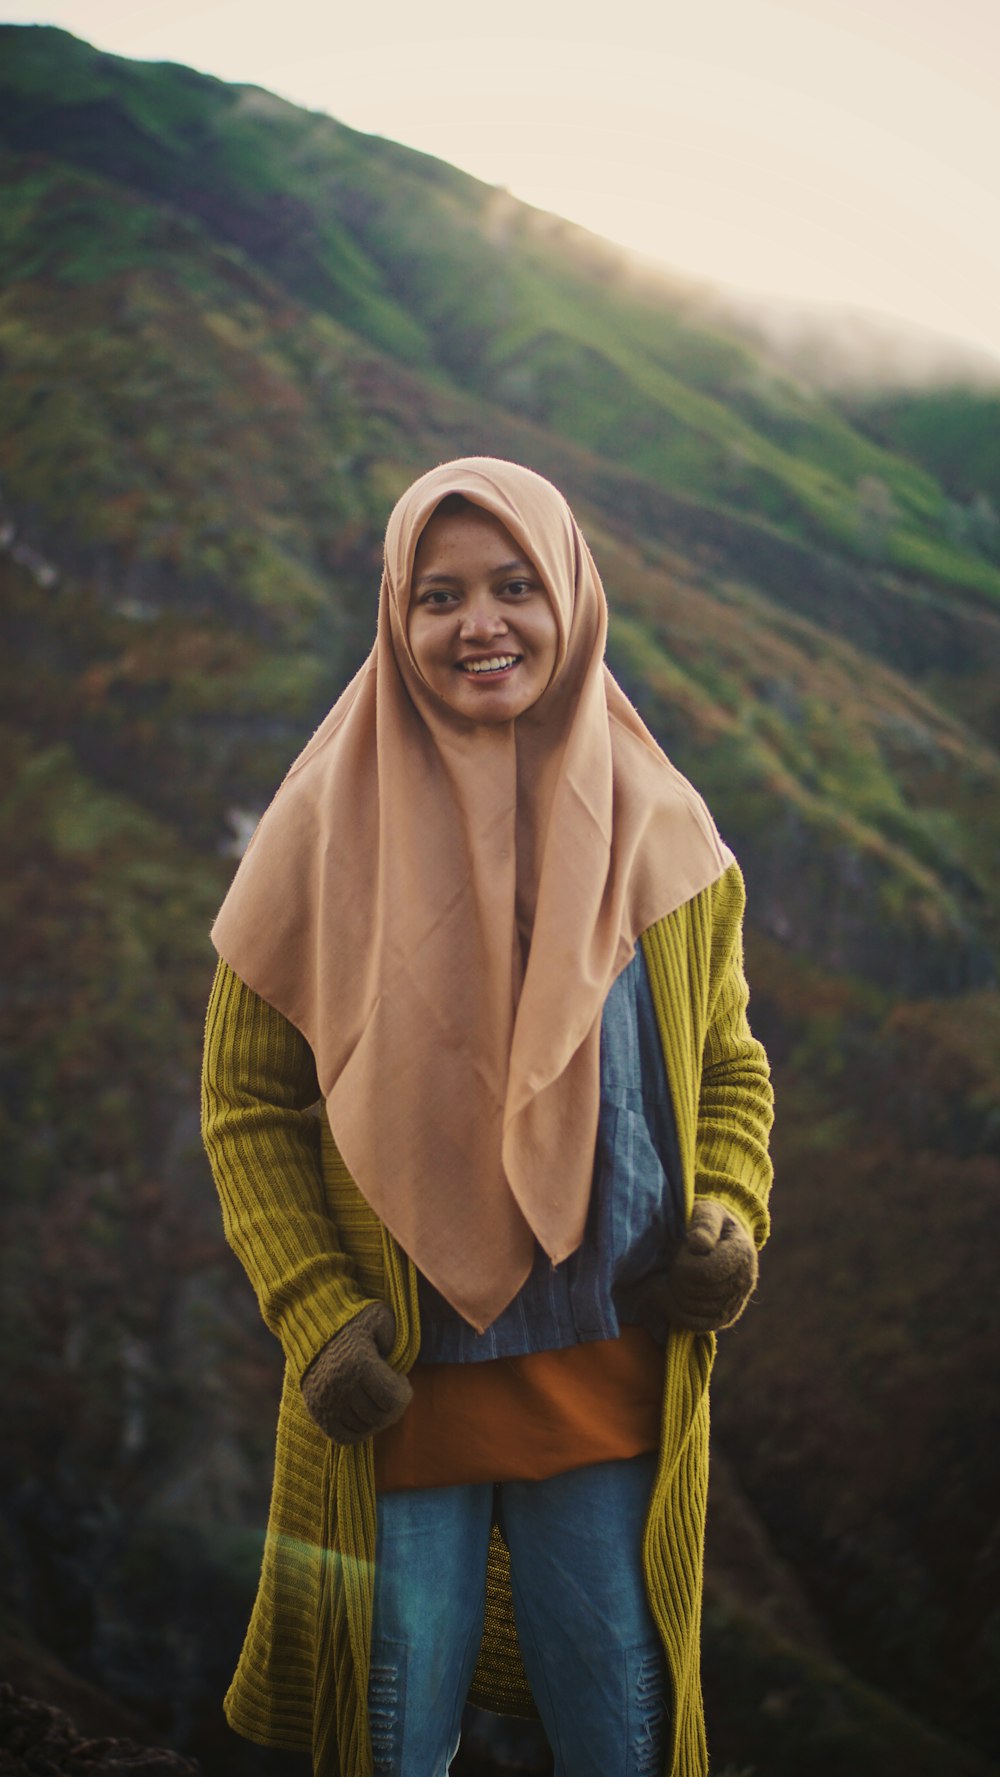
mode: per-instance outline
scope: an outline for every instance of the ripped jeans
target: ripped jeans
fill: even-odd
[[[657,1458],[651,1454],[573,1470],[550,1479],[387,1492],[379,1496],[369,1709],[375,1777],[445,1777],[459,1742],[462,1712],[478,1653],[484,1618],[486,1559],[494,1511],[510,1551],[513,1602],[522,1656],[537,1707],[554,1753],[556,1777],[653,1777],[662,1770],[668,1709],[665,1661],[645,1595],[641,1555],[643,1528]]]

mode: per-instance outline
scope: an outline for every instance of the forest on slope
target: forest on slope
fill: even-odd
[[[222,1234],[197,1127],[197,1067],[212,956],[206,933],[245,837],[285,767],[370,646],[385,516],[406,482],[434,461],[477,451],[526,461],[564,488],[585,528],[609,592],[611,666],[678,765],[701,787],[747,874],[752,1019],[773,1055],[778,1102],[774,1231],[755,1308],[719,1349],[706,1651],[710,1735],[717,1767],[777,1777],[994,1772],[1000,1767],[997,1300],[992,1257],[1000,1167],[1000,498],[995,395],[964,390],[832,398],[699,310],[698,292],[452,168],[274,98],[175,67],[124,63],[53,29],[0,27],[0,589],[3,605],[0,819],[6,984],[0,1003],[5,1437],[0,1463],[0,1655],[58,1699],[86,1687],[218,1773],[264,1771],[218,1716],[256,1578],[277,1399],[278,1358]]]

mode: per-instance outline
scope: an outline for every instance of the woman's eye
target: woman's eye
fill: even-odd
[[[522,596],[528,593],[532,590],[532,586],[531,582],[524,580],[517,580],[507,583],[505,590],[510,593],[516,596]]]

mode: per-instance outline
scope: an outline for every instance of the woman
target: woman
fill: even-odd
[[[756,1249],[766,1236],[771,1102],[765,1055],[748,1030],[741,954],[742,878],[698,796],[668,762],[603,664],[607,608],[594,561],[562,495],[528,468],[477,457],[439,466],[406,491],[389,519],[377,638],[371,655],[295,764],[260,824],[212,932],[221,958],[207,1023],[203,1124],[228,1231],[287,1359],[261,1587],[226,1710],[235,1729],[268,1745],[311,1749],[317,1774],[438,1776],[449,1768],[467,1692],[487,1707],[541,1715],[563,1777],[702,1776],[707,1767],[698,1668],[711,1335],[739,1315],[756,1282]]]

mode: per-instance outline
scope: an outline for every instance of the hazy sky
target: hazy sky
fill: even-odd
[[[753,290],[861,306],[903,316],[1000,352],[1000,0],[654,0],[648,9],[628,0],[504,0],[503,7],[470,6],[466,0],[334,4],[297,0],[40,0],[3,10],[7,21],[60,23],[102,48],[133,57],[181,61],[231,80],[255,82],[358,127],[419,147],[678,269]]]

